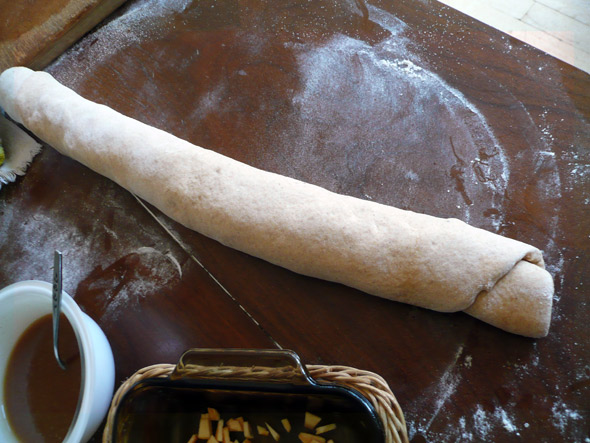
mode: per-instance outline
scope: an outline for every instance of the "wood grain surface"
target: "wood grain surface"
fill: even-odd
[[[12,66],[27,66],[33,69],[42,69],[53,60],[122,4],[126,0],[0,0],[0,71]]]
[[[113,183],[47,147],[22,179],[0,190],[0,283],[4,285],[26,279],[50,279],[53,248],[64,251],[65,288],[105,331],[114,349],[118,383],[146,364],[174,362],[186,347],[281,347],[295,350],[307,364],[345,364],[380,373],[389,383],[405,413],[412,442],[494,441],[585,442],[590,434],[589,254],[590,250],[590,76],[436,2],[415,0],[358,2],[233,0],[209,1],[174,0],[166,3],[147,0],[129,3],[117,16],[84,38],[47,69],[59,80],[85,97],[195,143],[257,167],[323,186],[333,191],[438,216],[455,218],[541,248],[556,285],[552,326],[548,338],[533,340],[506,333],[463,314],[442,314],[373,297],[347,287],[301,276],[228,248],[174,222]]]

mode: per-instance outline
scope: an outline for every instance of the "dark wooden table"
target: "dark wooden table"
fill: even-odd
[[[146,364],[174,362],[190,347],[288,348],[297,352],[306,363],[343,364],[374,371],[386,378],[404,410],[412,442],[496,441],[590,441],[590,307],[590,76],[434,1],[209,1],[131,2],[46,69],[83,96],[188,140],[254,166],[320,185],[334,191],[443,217],[457,217],[472,224],[541,247],[556,285],[552,326],[548,338],[534,340],[506,333],[463,314],[442,314],[373,297],[347,287],[298,275],[221,245],[178,224],[108,180],[48,147],[35,159],[26,176],[0,190],[0,285],[27,279],[50,280],[53,249],[64,251],[64,288],[104,330],[114,350],[117,384]]]

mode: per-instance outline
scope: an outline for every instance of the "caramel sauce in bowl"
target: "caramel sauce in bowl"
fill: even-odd
[[[81,377],[81,363],[78,343],[74,332],[65,315],[61,314],[59,337],[60,355],[66,366],[65,371],[58,365],[53,353],[53,335],[52,314],[47,314],[31,324],[18,340],[9,357],[4,383],[4,412],[13,431],[22,442],[44,441],[48,443],[59,443],[64,440],[74,419],[80,397]]]
[[[54,364],[60,372],[49,345],[47,355],[38,355],[35,346],[45,346],[39,341],[49,339],[40,327],[44,317],[51,314],[51,283],[37,281],[24,281],[8,286],[0,291],[0,442],[63,441],[69,443],[87,441],[94,434],[108,410],[114,389],[114,362],[111,349],[105,335],[95,322],[81,310],[72,298],[64,292],[62,296],[62,312],[66,319],[60,328],[67,332],[70,327],[72,335],[59,346],[70,354],[70,377],[64,378],[62,373],[51,373]],[[19,391],[26,397],[20,405],[31,410],[25,420],[36,427],[28,436],[22,434],[23,425],[14,422],[14,395]],[[28,374],[10,366],[11,357],[20,358],[22,365],[31,366]],[[53,407],[59,418],[52,418],[46,411]],[[23,346],[28,346],[35,355],[27,356]],[[57,411],[54,406],[59,403],[63,396],[63,403]],[[22,384],[16,388],[12,383]],[[50,386],[59,382],[61,386]],[[46,360],[40,364],[39,358]],[[75,409],[72,414],[72,407],[75,403]],[[28,379],[29,374],[35,379]],[[44,395],[50,397],[43,400]],[[13,360],[12,364],[20,363]]]

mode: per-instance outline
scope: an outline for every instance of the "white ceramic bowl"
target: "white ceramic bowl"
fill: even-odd
[[[71,443],[85,442],[95,433],[108,410],[114,389],[114,361],[112,351],[104,333],[90,317],[81,311],[77,304],[66,292],[62,293],[62,310],[72,326],[78,341],[81,357],[82,379],[81,378],[82,392],[74,418],[64,442]],[[52,288],[50,283],[38,281],[24,281],[8,286],[0,291],[0,442],[18,442],[11,429],[4,414],[4,380],[8,358],[19,337],[37,319],[52,312]]]

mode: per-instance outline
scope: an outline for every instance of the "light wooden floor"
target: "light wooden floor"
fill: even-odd
[[[590,0],[438,0],[441,2],[550,54],[590,74]]]

